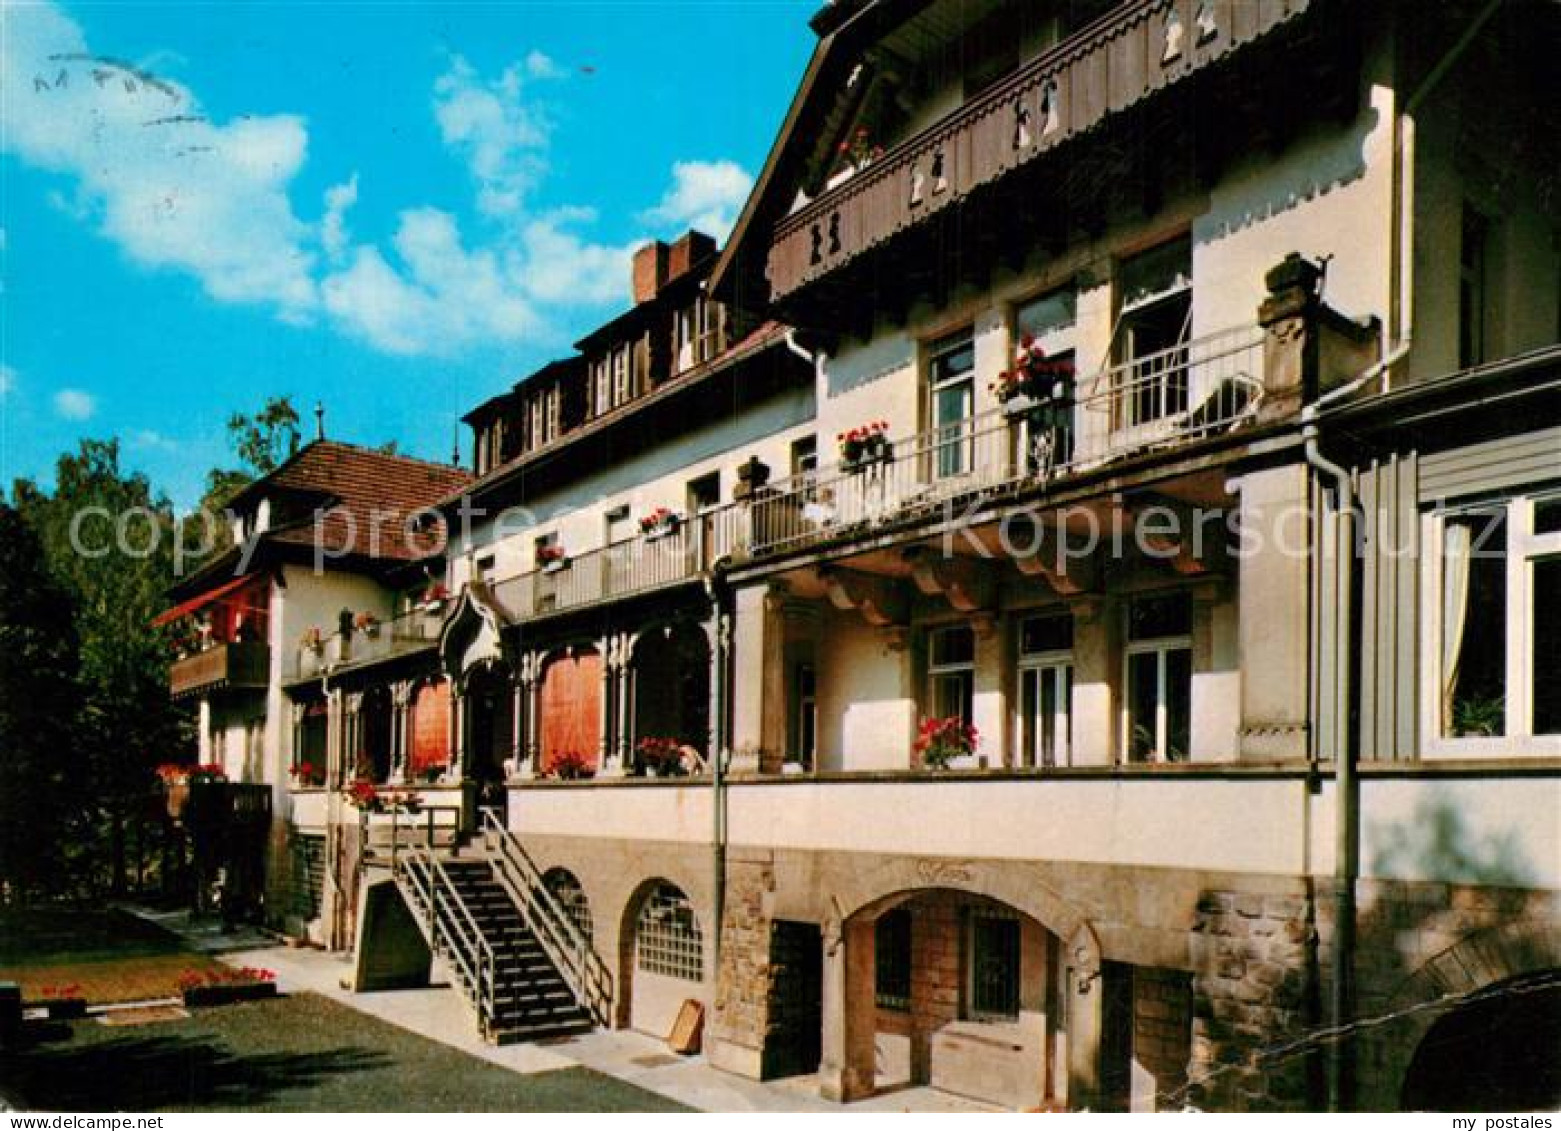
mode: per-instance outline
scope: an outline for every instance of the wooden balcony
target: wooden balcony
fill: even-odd
[[[1178,83],[1304,13],[1316,0],[1131,0],[1120,5],[930,127],[900,143],[777,224],[767,262],[772,297],[779,302],[901,232],[918,225],[981,188],[1040,161],[1052,151],[1161,90]]]
[[[263,690],[268,686],[270,656],[267,644],[254,642],[242,642],[216,645],[202,652],[182,658],[171,665],[169,679],[171,697],[176,698],[217,690]]]

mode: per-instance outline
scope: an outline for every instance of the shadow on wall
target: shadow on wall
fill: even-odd
[[[1527,887],[1534,883],[1534,870],[1524,855],[1516,829],[1476,834],[1447,791],[1435,789],[1417,803],[1412,818],[1403,822],[1370,822],[1369,843],[1375,845],[1370,868],[1371,875],[1490,886]]]

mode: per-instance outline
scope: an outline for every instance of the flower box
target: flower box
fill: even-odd
[[[1041,407],[1039,401],[1030,395],[1021,393],[1013,395],[1003,402],[1004,415],[1011,419],[1027,417]]]
[[[654,541],[676,533],[680,529],[683,519],[681,515],[666,508],[659,508],[640,518],[640,527],[646,542]]]
[[[277,985],[272,981],[209,984],[185,988],[182,992],[183,1004],[188,1007],[215,1006],[240,1002],[270,999],[277,996]]]
[[[555,574],[567,569],[570,563],[566,557],[545,562],[542,566],[542,572],[545,574]]]

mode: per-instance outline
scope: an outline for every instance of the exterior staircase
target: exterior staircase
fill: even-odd
[[[611,993],[610,973],[546,887],[522,846],[493,813],[485,813],[483,832],[470,846],[395,845],[393,868],[397,884],[433,952],[446,960],[465,997],[474,1008],[483,1039],[499,1045],[582,1031],[606,1022]]]

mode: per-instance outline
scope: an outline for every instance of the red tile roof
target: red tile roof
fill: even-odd
[[[291,491],[316,496],[308,514],[276,526],[262,537],[268,541],[315,545],[317,517],[321,542],[331,554],[349,553],[374,559],[407,560],[421,557],[442,545],[442,525],[429,511],[429,532],[408,538],[407,520],[470,482],[472,476],[463,469],[363,448],[335,441],[323,440],[310,443],[274,472],[246,489],[239,498],[283,497]]]

